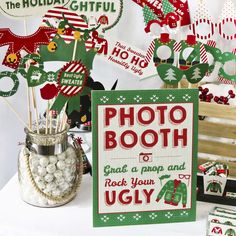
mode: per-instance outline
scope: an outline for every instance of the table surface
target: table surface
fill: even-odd
[[[99,228],[92,228],[92,178],[88,175],[84,176],[80,191],[75,199],[66,205],[56,208],[39,208],[31,206],[23,202],[20,197],[17,175],[16,174],[0,192],[0,236],[74,236],[83,235],[88,236],[99,235],[103,236],[109,234],[113,236],[120,235],[148,236],[157,235],[161,236],[165,235],[174,236],[202,236],[206,235],[207,217],[210,210],[213,209],[216,204],[212,204],[200,202],[197,203],[197,222],[149,225]],[[228,209],[233,207],[227,206]]]

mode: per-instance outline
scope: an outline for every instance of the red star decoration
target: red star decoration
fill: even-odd
[[[83,139],[80,137],[79,136],[76,140],[79,145],[81,146],[82,142],[83,144]]]

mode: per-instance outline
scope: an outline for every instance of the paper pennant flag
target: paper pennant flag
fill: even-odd
[[[175,10],[175,12],[181,19],[181,26],[189,25],[191,23],[190,18],[188,3],[188,1],[176,0],[168,0],[170,1],[163,0],[165,1],[159,0],[154,1],[144,0],[131,0],[136,3],[142,7],[148,6],[156,15],[160,20],[164,20],[165,16],[165,14],[168,15],[171,11],[173,6]],[[164,3],[164,9],[163,6],[163,1]]]
[[[35,1],[27,0],[21,1],[17,1],[1,0],[0,3],[0,11],[7,16],[10,17],[25,19],[26,17],[35,16],[41,16],[49,9],[55,6],[68,4],[73,1],[69,0],[59,0]]]
[[[25,50],[26,52],[31,54],[35,52],[36,52],[37,49],[39,45],[48,44],[50,40],[50,35],[55,32],[55,29],[46,27],[40,27],[34,34],[27,36],[19,36],[13,33],[9,28],[1,29],[0,30],[0,47],[7,45],[9,45],[9,47],[3,63],[5,65],[9,66],[13,68],[17,68],[19,66],[20,54],[19,54],[21,50]]]
[[[13,88],[8,91],[7,91],[4,89],[0,89],[0,97],[9,97],[13,95],[17,92],[19,85],[19,80],[14,72],[6,71],[2,71],[4,72],[0,72],[0,80],[5,78],[9,78],[11,79],[13,83]]]
[[[143,8],[143,15],[145,24],[147,25],[150,21],[157,20],[158,18],[157,16],[153,11],[148,5],[145,5]]]

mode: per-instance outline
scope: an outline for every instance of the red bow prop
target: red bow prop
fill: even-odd
[[[49,43],[50,41],[50,35],[56,32],[56,30],[52,28],[44,27],[40,27],[36,32],[31,35],[27,36],[19,36],[15,34],[8,28],[6,28],[0,29],[0,47],[7,45],[9,45],[9,47],[6,55],[3,62],[4,65],[14,68],[17,68],[19,63],[20,58],[19,57],[19,53],[21,50],[25,50],[26,52],[31,54],[34,53],[39,45],[44,45]],[[17,58],[14,58],[17,60],[10,60],[9,55],[12,54],[17,54]]]

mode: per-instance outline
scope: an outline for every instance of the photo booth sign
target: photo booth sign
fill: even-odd
[[[94,182],[93,191],[94,226],[105,226],[139,224],[191,221],[195,220],[196,208],[196,170],[197,150],[198,90],[165,90],[127,91],[94,91],[92,95],[93,107],[93,174]]]

